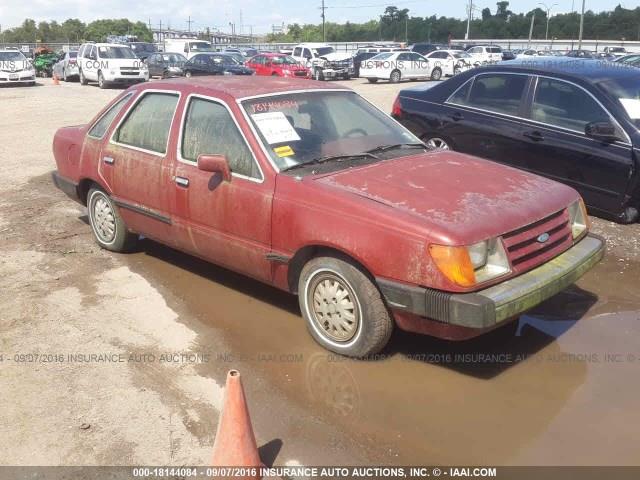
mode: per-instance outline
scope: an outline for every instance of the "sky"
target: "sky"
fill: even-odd
[[[191,15],[191,30],[202,30],[209,26],[230,33],[230,22],[236,23],[236,33],[270,33],[272,24],[319,23],[321,0],[115,0],[100,2],[93,0],[0,0],[0,26],[3,30],[20,25],[25,18],[31,18],[37,21],[48,20],[63,21],[68,18],[78,18],[85,22],[103,18],[127,18],[133,21],[151,22],[152,26],[158,26],[161,21],[164,29],[169,23],[172,28],[187,29],[187,21]],[[453,0],[446,2],[430,0],[401,0],[397,1],[371,0],[325,0],[327,21],[343,23],[347,21],[359,23],[378,18],[388,4],[408,9],[411,16],[429,16],[433,15],[466,18],[467,0]],[[619,4],[626,8],[635,8],[638,0],[586,0],[586,9],[595,11],[610,10]],[[554,3],[551,13],[569,13],[573,7],[579,12],[582,0],[543,0],[550,8]],[[511,0],[508,8],[517,13],[528,11],[539,5],[539,0]],[[479,16],[482,9],[488,6],[494,14],[497,0],[475,0],[474,5],[477,9],[475,15]]]

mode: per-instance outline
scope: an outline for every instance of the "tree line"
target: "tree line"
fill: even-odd
[[[399,9],[394,6],[388,6],[378,20],[371,20],[365,23],[334,23],[330,22],[325,24],[326,40],[330,42],[369,41],[383,40],[416,42],[418,41],[445,42],[449,39],[464,39],[467,27],[467,20],[441,16],[417,17],[409,15],[409,9]],[[528,38],[532,15],[534,18],[533,39],[545,39],[547,23],[547,12],[539,7],[525,13],[515,13],[509,10],[509,1],[501,1],[496,4],[495,14],[488,8],[474,13],[470,28],[470,38],[476,39],[501,38]],[[614,10],[596,13],[590,10],[585,12],[583,38],[603,40],[640,40],[640,6],[630,10],[618,5]],[[549,21],[548,38],[563,40],[574,39],[578,37],[580,14],[576,12],[554,15],[552,11]],[[291,24],[286,34],[269,34],[266,41],[281,42],[299,42],[322,41],[322,24]]]
[[[0,43],[79,43],[86,41],[105,42],[107,35],[135,35],[139,41],[152,41],[152,33],[144,22],[132,22],[127,19],[109,19],[97,20],[86,24],[77,19],[68,19],[61,23],[54,21],[48,22],[44,21],[37,23],[31,19],[27,19],[19,26],[0,33]]]

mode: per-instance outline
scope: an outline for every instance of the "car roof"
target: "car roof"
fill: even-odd
[[[229,96],[238,99],[249,97],[300,91],[342,90],[346,92],[353,90],[336,84],[329,86],[324,82],[301,79],[251,75],[253,76],[208,76],[185,78],[179,78],[156,81],[150,84],[146,82],[130,88],[140,90],[156,90],[160,89],[173,90],[178,90],[184,93],[197,93],[216,97]]]
[[[505,61],[494,67],[485,67],[497,70],[519,70],[536,73],[552,73],[562,75],[569,78],[585,79],[593,83],[613,78],[640,77],[640,72],[637,68],[614,62],[601,60],[575,58],[569,57],[539,56],[534,59],[518,59]]]

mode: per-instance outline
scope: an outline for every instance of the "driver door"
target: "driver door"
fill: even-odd
[[[181,130],[173,178],[175,183],[171,188],[171,214],[177,234],[177,242],[182,249],[230,269],[264,281],[271,281],[271,263],[266,256],[271,251],[271,215],[273,194],[275,185],[273,179],[264,177],[260,167],[228,106],[215,98],[193,95],[188,99],[181,122]],[[197,159],[200,154],[218,154],[226,157],[232,173],[230,182],[222,180],[221,174],[204,171],[198,168]]]

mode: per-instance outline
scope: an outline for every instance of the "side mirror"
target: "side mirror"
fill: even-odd
[[[603,121],[599,122],[591,122],[585,125],[585,134],[590,137],[599,140],[607,142],[612,142],[618,140],[618,136],[616,133],[616,129],[613,123],[609,121]]]
[[[197,165],[200,170],[213,173],[220,173],[223,181],[231,181],[231,171],[226,156],[222,155],[216,155],[200,154],[197,159]]]

